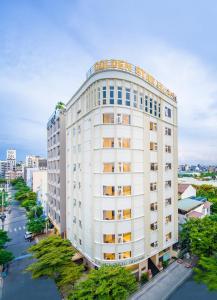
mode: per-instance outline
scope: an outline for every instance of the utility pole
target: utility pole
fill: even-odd
[[[0,218],[2,222],[2,230],[4,230],[4,222],[6,218],[6,215],[4,213],[4,193],[5,191],[3,187],[2,192],[2,198],[1,209],[1,213]]]

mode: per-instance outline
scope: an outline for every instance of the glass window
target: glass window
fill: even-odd
[[[110,104],[114,104],[114,86],[110,86]]]
[[[122,123],[122,116],[119,112],[117,115],[117,123],[120,124]]]
[[[114,138],[103,138],[103,148],[114,148]]]
[[[131,195],[131,186],[123,186],[123,194],[124,196],[128,196]]]
[[[167,107],[165,107],[165,116],[171,118],[172,114],[171,109]]]
[[[150,191],[156,191],[157,189],[157,184],[155,181],[154,183],[150,183]]]
[[[172,237],[172,233],[171,232],[167,234],[166,234],[165,238],[166,236],[166,241],[172,240],[171,239]]]
[[[114,124],[114,114],[112,113],[104,113],[103,116],[103,123],[106,124]]]
[[[158,143],[151,142],[150,143],[150,150],[153,151],[157,151],[157,147],[158,149],[157,144]]]
[[[136,109],[137,105],[137,91],[134,90],[133,95],[133,105]]]
[[[130,148],[130,138],[123,138],[122,141],[122,148]]]
[[[170,179],[169,181],[165,181],[165,187],[168,188],[166,187],[171,187],[172,183]]]
[[[160,119],[161,115],[161,105],[162,104],[158,103],[158,116]]]
[[[122,105],[122,87],[118,87],[118,102],[117,100],[118,104],[117,102],[118,105]]]
[[[126,114],[123,114],[122,117],[122,124],[130,125],[131,124],[130,115]]]
[[[104,260],[115,260],[115,253],[104,253]]]
[[[124,251],[126,252],[118,253],[118,258],[121,259],[126,259],[131,257],[131,251]]]
[[[149,109],[150,114],[154,113],[153,112],[153,102],[152,98],[150,98]]]
[[[165,170],[171,170],[172,168],[172,164],[170,163],[166,163],[165,166]]]
[[[149,96],[145,95],[145,111],[148,112],[148,97]]]
[[[106,104],[106,86],[103,86],[103,104]]]
[[[115,169],[114,164],[115,163],[104,163],[103,166],[103,172],[106,173],[113,173],[114,171],[114,167]]]
[[[157,123],[153,122],[150,122],[150,130],[153,131],[157,131]]]
[[[157,116],[157,101],[155,99],[154,104],[154,116]]]
[[[171,136],[172,132],[171,128],[165,127],[165,135]]]
[[[155,203],[151,203],[150,206],[150,210],[153,211],[157,211],[158,207],[158,205],[156,201]]]
[[[115,187],[113,186],[103,186],[103,195],[108,196],[114,196],[115,194]]]
[[[171,153],[171,146],[167,145],[165,145],[165,152],[167,153]]]
[[[158,164],[156,163],[151,163],[150,166],[150,170],[155,171],[159,170],[158,169]]]
[[[131,163],[123,163],[123,172],[130,172],[131,170]]]
[[[141,109],[143,109],[143,96],[144,95],[140,94],[139,107]]]
[[[128,233],[124,233],[123,236],[123,242],[127,242],[131,241],[131,232],[126,232]]]
[[[157,222],[155,222],[151,224],[150,227],[151,230],[157,230],[158,229]]]
[[[123,219],[130,219],[131,217],[131,209],[124,209],[123,212]]]
[[[101,103],[101,94],[100,87],[98,87],[98,105],[102,104]]]
[[[115,218],[115,212],[112,210],[104,210],[103,213],[103,220],[114,220]]]
[[[105,234],[104,233],[103,238],[104,243],[115,243],[115,234]]]
[[[130,106],[130,89],[128,88],[126,88],[126,106]]]
[[[165,204],[166,206],[171,205],[172,201],[172,199],[170,198],[166,198],[165,200]]]

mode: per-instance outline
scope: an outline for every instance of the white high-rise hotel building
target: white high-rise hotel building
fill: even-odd
[[[99,266],[105,263],[110,264],[119,263],[127,266],[140,273],[147,271],[149,257],[158,267],[160,261],[168,259],[172,252],[172,245],[178,240],[177,213],[177,105],[175,95],[167,89],[150,75],[140,68],[120,60],[107,60],[96,63],[87,74],[87,79],[67,104],[66,109],[66,234],[76,248],[94,265]]]

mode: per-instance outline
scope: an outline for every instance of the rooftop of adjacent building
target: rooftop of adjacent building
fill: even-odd
[[[207,201],[207,199],[203,197],[191,197],[183,199],[182,199],[178,201],[178,209],[183,212],[185,212],[187,213],[196,208],[200,206],[200,205],[204,205],[205,208],[207,208],[211,206],[211,203]]]

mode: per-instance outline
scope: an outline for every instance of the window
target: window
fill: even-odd
[[[172,183],[170,179],[169,181],[165,181],[165,188],[170,187],[171,187]]]
[[[171,109],[167,107],[165,107],[165,116],[171,118],[172,114]]]
[[[149,109],[150,114],[154,113],[153,112],[153,102],[152,98],[150,98]]]
[[[157,131],[157,123],[153,122],[150,122],[150,130],[153,131]]]
[[[157,183],[150,183],[150,191],[156,191],[157,189]]]
[[[172,236],[172,235],[171,231],[170,233],[166,234],[165,239],[166,237],[166,242],[170,240],[171,240]]]
[[[158,246],[158,241],[156,241],[152,243],[149,245],[153,248],[157,248]]]
[[[151,224],[150,227],[151,230],[157,230],[158,228],[157,222],[155,222]]]
[[[79,227],[82,228],[82,223],[80,219],[79,222]]]
[[[114,196],[115,194],[115,187],[113,186],[103,186],[103,195],[106,196]]]
[[[81,131],[81,128],[79,124],[78,128],[78,132],[80,135]]]
[[[118,243],[123,243],[131,241],[131,232],[126,232],[128,233],[124,233],[118,234]]]
[[[73,164],[73,171],[76,171],[76,164]]]
[[[171,128],[165,127],[165,135],[171,136],[172,132]]]
[[[161,105],[162,104],[158,103],[158,116],[160,119],[161,115]]]
[[[130,219],[131,217],[131,209],[124,209],[123,212],[123,217],[121,218],[126,219]]]
[[[114,86],[110,86],[110,104],[114,104]]]
[[[133,105],[136,109],[137,105],[137,91],[134,90],[133,95]]]
[[[157,116],[157,101],[155,99],[154,104],[154,116]]]
[[[115,218],[115,211],[113,210],[104,210],[103,213],[103,220],[114,220]]]
[[[103,124],[114,124],[114,114],[112,113],[104,113],[103,116]]]
[[[151,203],[150,206],[150,210],[153,211],[157,211],[158,205],[156,201],[155,203]]]
[[[114,163],[104,163],[103,166],[103,172],[106,173],[113,173],[115,168],[115,167]]]
[[[106,104],[106,86],[104,86],[103,89],[103,104]]]
[[[101,103],[101,99],[100,101],[101,98],[101,94],[100,96],[101,92],[100,91],[100,87],[98,87],[98,105],[102,104]]]
[[[149,96],[145,95],[145,112],[148,112],[148,97]]]
[[[104,253],[104,260],[115,260],[115,253]]]
[[[122,105],[122,87],[118,87],[118,98],[117,103],[118,105]]]
[[[151,142],[150,143],[150,150],[153,151],[157,151],[157,143]]]
[[[114,138],[103,138],[103,148],[114,148]]]
[[[126,88],[126,106],[130,106],[130,89],[128,88]]]
[[[123,172],[130,172],[131,170],[131,163],[123,163]]]
[[[103,237],[103,242],[106,243],[115,243],[115,234],[104,234]]]
[[[172,199],[170,198],[166,198],[165,201],[165,206],[171,205],[172,201]]]
[[[79,240],[79,244],[82,245],[82,242],[80,238]]]
[[[122,117],[122,124],[129,125],[131,124],[130,115],[126,114],[123,114]]]
[[[126,252],[118,253],[118,258],[121,259],[126,259],[131,257],[131,251],[124,251]]]
[[[156,163],[151,163],[150,166],[150,170],[155,171],[159,170],[158,169],[158,164]]]
[[[167,153],[171,153],[172,152],[171,147],[172,146],[166,145],[165,146],[165,152]]]
[[[121,148],[130,148],[130,138],[118,138],[118,147]]]
[[[128,196],[131,195],[131,186],[123,186],[123,194],[124,196]]]
[[[172,217],[173,216],[169,215],[167,216],[166,216],[165,220],[165,224],[167,224],[171,222],[172,221]]]
[[[171,170],[172,168],[172,164],[170,163],[166,163],[165,166],[165,170]]]
[[[139,108],[142,109],[143,109],[143,96],[144,95],[140,94],[139,103]]]

